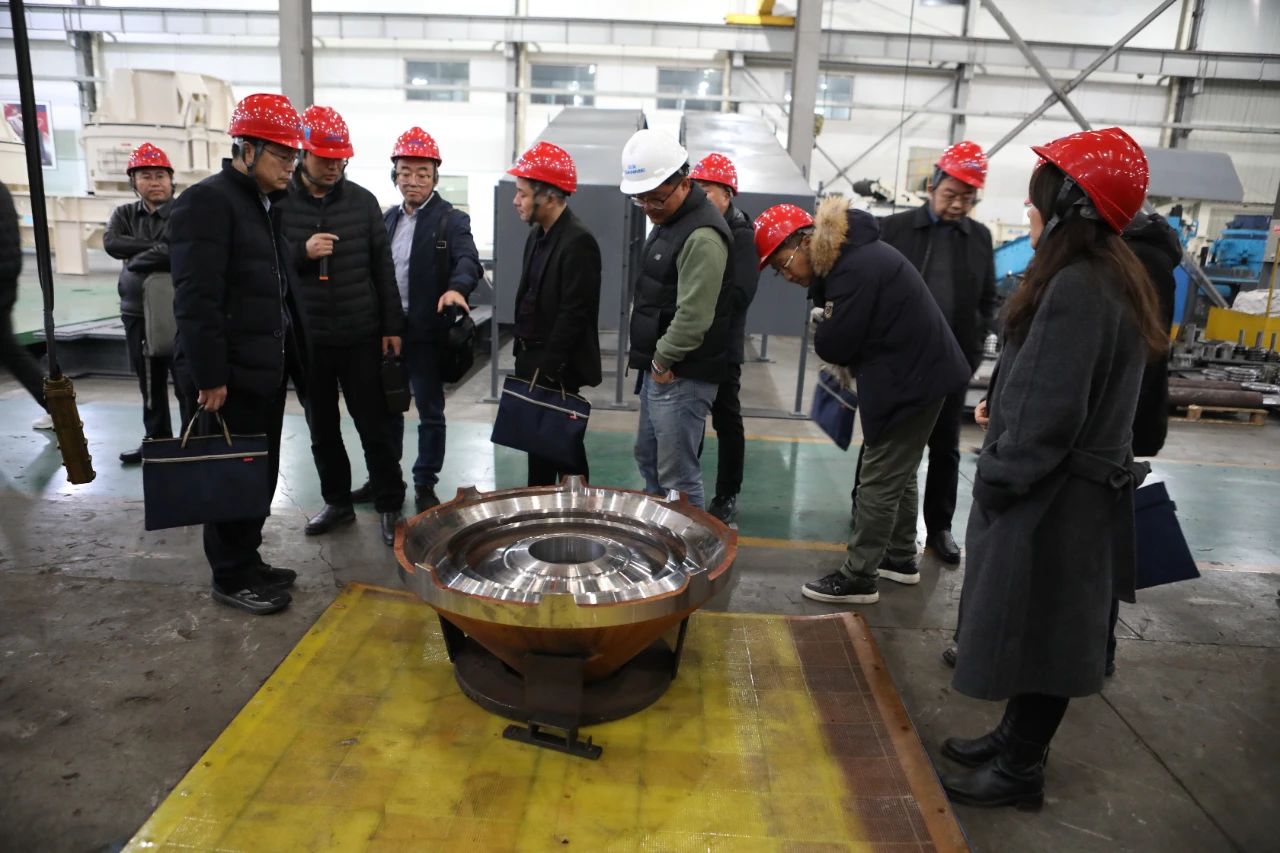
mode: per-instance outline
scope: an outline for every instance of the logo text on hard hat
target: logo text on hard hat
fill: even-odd
[[[630,164],[624,168],[624,174],[628,176],[643,175],[648,171],[645,167],[634,164]]]

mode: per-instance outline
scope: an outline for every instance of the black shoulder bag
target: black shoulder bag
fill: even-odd
[[[436,341],[436,353],[439,374],[443,383],[453,383],[462,379],[474,364],[475,326],[467,311],[457,306],[450,305],[442,314],[448,324]],[[447,285],[450,269],[449,245],[445,237],[450,213],[446,209],[441,217],[434,247],[436,255],[437,280],[443,286]]]

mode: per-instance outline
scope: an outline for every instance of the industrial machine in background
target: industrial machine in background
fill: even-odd
[[[1206,261],[1202,260],[1202,266],[1206,275],[1229,302],[1233,303],[1240,291],[1257,288],[1265,256],[1271,217],[1266,215],[1237,215],[1228,224],[1214,243]]]

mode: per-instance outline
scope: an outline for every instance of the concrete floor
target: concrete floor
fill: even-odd
[[[379,541],[373,515],[328,537],[304,538],[301,525],[320,505],[305,426],[294,402],[287,417],[280,488],[266,531],[265,557],[301,573],[292,608],[275,617],[253,618],[210,603],[197,529],[144,533],[140,469],[121,469],[114,457],[141,435],[136,386],[119,380],[81,380],[76,387],[99,478],[86,488],[67,486],[51,436],[28,429],[38,410],[6,374],[0,385],[0,850],[110,850],[129,838],[347,582],[359,580],[398,586],[391,554]],[[1040,814],[958,808],[959,818],[977,850],[1274,850],[1275,813],[1280,806],[1280,712],[1274,707],[1280,680],[1280,527],[1273,516],[1280,477],[1280,429],[1176,423],[1157,469],[1168,482],[1205,575],[1200,580],[1145,592],[1137,605],[1123,608],[1118,671],[1101,696],[1072,703],[1048,769],[1048,804]],[[790,614],[828,612],[800,596],[799,585],[839,564],[854,459],[833,447],[806,421],[752,418],[735,582],[712,606],[722,609]],[[993,723],[1000,709],[953,694],[938,656],[953,630],[963,572],[928,558],[919,587],[885,586],[880,604],[864,608],[906,706],[931,754],[946,735],[979,733]],[[488,443],[487,373],[481,372],[449,396],[450,447],[441,489],[520,485],[523,457]],[[595,482],[633,487],[640,483],[629,454],[635,414],[596,409],[589,444]],[[791,408],[798,341],[770,340],[772,362],[747,364],[745,406]],[[962,483],[957,534],[968,511],[967,487]],[[981,440],[972,428],[963,437],[967,451]],[[714,441],[708,438],[707,471],[714,472]],[[595,402],[613,396],[608,377]],[[963,475],[972,472],[973,454],[966,452]]]

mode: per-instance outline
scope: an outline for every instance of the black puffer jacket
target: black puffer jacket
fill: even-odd
[[[4,184],[0,182],[0,313],[10,312],[16,302],[18,278],[21,272],[23,260],[19,232],[17,213],[11,194]]]
[[[1125,242],[1143,264],[1154,287],[1159,304],[1159,314],[1164,329],[1172,328],[1176,285],[1174,273],[1182,258],[1182,248],[1177,234],[1164,218],[1156,214],[1139,213],[1122,234]],[[1143,375],[1133,425],[1133,452],[1135,456],[1154,456],[1162,449],[1168,430],[1168,354],[1158,360],[1147,364]]]
[[[289,330],[299,320],[287,309],[292,253],[283,235],[278,202],[286,193],[272,193],[270,213],[264,207],[255,179],[234,169],[228,158],[220,171],[184,191],[174,203],[170,219],[171,268],[175,286],[174,305],[178,330],[176,359],[200,390],[228,386],[231,393],[247,393],[266,398],[280,389],[285,377],[285,348]]]
[[[845,199],[833,195],[820,203],[808,252],[815,272],[821,279],[825,318],[818,326],[813,343],[818,356],[829,363],[849,368],[856,376],[860,418],[867,443],[875,443],[888,428],[911,413],[967,387],[971,370],[957,341],[919,273],[901,253],[879,239],[877,220],[865,211],[849,210]]]
[[[378,201],[368,190],[344,178],[322,198],[313,197],[302,180],[302,168],[297,169],[285,199],[281,203],[285,233],[294,248],[300,306],[307,319],[308,342],[314,346],[351,346],[379,337],[401,335],[404,325],[404,315],[399,298],[390,246]],[[319,262],[307,258],[305,244],[312,235],[322,232],[334,233],[339,238],[328,261],[328,281],[319,280]]]
[[[758,256],[755,247],[752,221],[745,212],[731,204],[725,214],[732,233],[733,240],[730,250],[730,263],[733,267],[734,313],[731,320],[728,352],[730,364],[742,364],[745,359],[744,347],[746,322],[748,310],[757,292],[759,277]]]
[[[149,274],[170,270],[170,261],[167,234],[172,201],[159,205],[154,212],[148,212],[142,200],[118,206],[113,212],[103,238],[104,248],[111,257],[124,261],[118,281],[121,314],[127,316],[143,316],[143,283]]]

